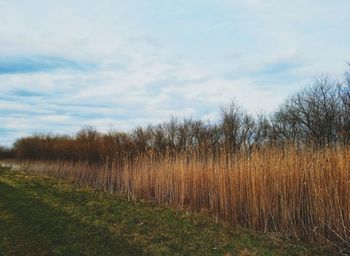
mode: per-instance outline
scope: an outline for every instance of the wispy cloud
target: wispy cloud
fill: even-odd
[[[172,1],[122,1],[101,0],[97,6],[93,0],[29,1],[0,1],[0,14],[2,25],[0,29],[0,143],[10,144],[18,137],[36,132],[72,133],[84,125],[92,125],[102,130],[117,129],[127,130],[136,126],[166,120],[171,114],[179,117],[192,116],[214,120],[218,117],[218,105],[227,104],[235,97],[249,112],[273,111],[288,95],[304,85],[306,81],[320,74],[328,73],[333,77],[341,77],[350,57],[350,41],[348,12],[350,5],[349,0],[329,1],[310,0],[282,1],[275,0],[223,1],[206,0]]]
[[[0,75],[7,74],[33,73],[38,72],[49,72],[57,70],[88,70],[95,66],[94,65],[85,63],[81,63],[71,60],[57,57],[43,56],[35,56],[27,57],[25,56],[15,57],[9,56],[11,57],[0,57]]]

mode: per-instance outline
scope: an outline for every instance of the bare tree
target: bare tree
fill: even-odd
[[[250,152],[252,148],[254,143],[255,127],[255,122],[254,118],[250,115],[246,114],[244,114],[242,120],[241,136],[240,140],[243,145],[244,149],[246,152]]]
[[[241,137],[242,127],[243,113],[235,102],[233,102],[227,107],[221,107],[221,127],[225,143],[225,148],[228,153],[233,153],[237,152],[240,148],[242,143],[242,135]]]
[[[256,119],[255,123],[254,132],[254,147],[255,145],[258,149],[259,148],[265,144],[269,143],[271,141],[272,137],[272,127],[271,122],[267,116],[262,114],[259,114]]]
[[[180,152],[187,151],[192,145],[192,141],[193,141],[192,137],[191,128],[192,119],[184,119],[182,123],[178,126],[178,132],[177,151]]]
[[[343,144],[350,144],[350,72],[346,72],[345,76],[345,80],[343,85],[339,87],[339,96],[341,100],[342,105],[341,106],[341,119],[340,123],[341,123],[339,128],[338,133],[341,138]]]
[[[341,104],[339,94],[337,93],[339,84],[334,81],[330,81],[327,77],[323,77],[314,81],[314,84],[301,91],[293,96],[281,107],[279,111],[275,113],[274,120],[274,130],[279,138],[283,140],[302,141],[313,144],[317,147],[321,147],[327,145],[337,143],[337,128],[339,124],[341,110],[340,109]]]
[[[150,134],[151,134],[151,138],[150,142],[152,147],[157,155],[164,155],[166,151],[167,143],[164,129],[162,125],[160,124],[156,126],[150,126],[147,128]]]
[[[151,134],[148,130],[142,128],[142,127],[138,127],[132,131],[132,137],[134,141],[138,154],[146,154],[149,149],[150,146]]]

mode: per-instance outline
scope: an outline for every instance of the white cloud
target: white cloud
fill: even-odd
[[[290,2],[273,0],[221,1],[187,1],[179,5],[170,2],[114,1],[100,1],[98,5],[92,1],[34,1],[30,2],[17,1],[0,1],[0,14],[2,22],[0,29],[0,56],[53,56],[84,63],[94,64],[95,68],[89,71],[65,70],[19,74],[0,75],[0,109],[2,128],[7,130],[6,136],[0,136],[0,144],[12,142],[16,137],[38,131],[71,133],[85,125],[92,125],[102,130],[117,129],[127,130],[136,126],[165,120],[171,115],[181,117],[190,116],[216,120],[219,105],[227,104],[234,98],[250,112],[273,111],[286,96],[304,85],[308,79],[327,72],[333,77],[340,77],[344,71],[350,52],[348,28],[350,24],[348,13],[350,6],[349,1],[294,1]],[[20,90],[34,92],[36,96],[17,95]]]

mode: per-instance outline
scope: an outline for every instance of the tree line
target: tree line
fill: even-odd
[[[190,153],[205,158],[209,153],[213,156],[224,154],[235,154],[239,152],[249,152],[254,149],[271,145],[284,147],[287,143],[300,147],[311,147],[316,149],[331,146],[349,145],[350,141],[350,73],[346,73],[344,82],[331,81],[328,77],[322,77],[314,80],[312,84],[291,96],[272,114],[262,114],[254,116],[244,111],[234,101],[228,106],[220,107],[220,119],[213,123],[206,121],[189,118],[179,120],[173,117],[169,121],[156,125],[150,125],[146,127],[138,127],[129,132],[122,132],[114,131],[107,133],[102,133],[91,127],[83,128],[75,136],[57,135],[35,135],[18,139],[11,148],[0,147],[0,158],[14,157],[20,160],[52,160],[85,161],[92,163],[96,163],[131,160],[142,155],[160,158],[166,155],[171,155],[175,156],[180,153]]]

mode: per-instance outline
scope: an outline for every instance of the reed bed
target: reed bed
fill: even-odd
[[[18,167],[25,171],[41,173],[113,193],[122,193],[133,199],[146,199],[168,204],[187,207],[196,210],[205,210],[222,219],[230,221],[234,225],[244,226],[261,231],[278,232],[299,239],[331,244],[344,248],[349,246],[350,230],[350,148],[346,147],[335,149],[328,148],[316,151],[307,149],[297,150],[291,147],[283,150],[276,148],[272,148],[254,151],[248,155],[243,154],[227,157],[228,155],[200,157],[190,153],[185,153],[166,157],[160,161],[150,156],[140,157],[131,163],[122,164],[113,162],[105,165],[90,165],[86,163],[32,161],[19,163]]]

